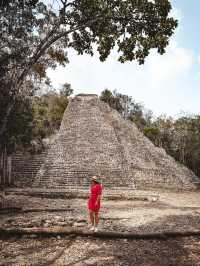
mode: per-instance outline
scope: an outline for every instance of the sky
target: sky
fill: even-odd
[[[145,64],[141,66],[136,62],[127,62],[123,65],[117,61],[117,52],[113,51],[105,63],[100,62],[96,53],[93,57],[86,55],[81,56],[70,50],[69,55],[70,63],[65,67],[59,67],[55,70],[48,70],[48,76],[51,78],[53,87],[57,89],[66,82],[71,84],[75,94],[82,93],[92,93],[99,94],[106,88],[131,96],[137,102],[141,103],[148,109],[152,110],[155,116],[164,114],[175,118],[185,114],[200,114],[200,90],[199,86],[200,82],[200,36],[199,32],[200,20],[199,12],[200,8],[200,0],[172,0],[172,7],[173,5],[172,15],[179,20],[179,25],[170,41],[170,43],[164,55],[160,55],[156,52],[152,51],[146,60]]]

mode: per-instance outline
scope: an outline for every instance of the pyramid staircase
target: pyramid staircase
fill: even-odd
[[[96,95],[80,95],[71,99],[69,104],[64,114],[62,123],[59,132],[50,147],[48,151],[44,162],[35,176],[32,186],[42,188],[64,189],[72,187],[77,188],[89,187],[89,178],[93,175],[106,175],[105,186],[109,188],[116,187],[129,189],[140,188],[144,189],[151,187],[178,188],[184,189],[196,188],[197,178],[192,172],[182,165],[179,164],[162,149],[155,147],[138,129],[132,122],[123,119],[119,113],[100,100]]]

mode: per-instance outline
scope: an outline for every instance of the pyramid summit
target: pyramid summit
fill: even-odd
[[[106,103],[101,101],[97,95],[93,94],[80,94],[70,99],[69,105],[65,111],[59,132],[48,150],[45,161],[36,176],[33,185],[34,187],[55,188],[63,188],[76,186],[84,187],[88,185],[89,177],[93,175],[106,175],[105,186],[110,187],[145,188],[151,187],[174,188],[195,188],[197,179],[193,172],[177,162],[162,149],[154,146],[152,142],[143,135],[131,121],[124,120],[120,114]]]

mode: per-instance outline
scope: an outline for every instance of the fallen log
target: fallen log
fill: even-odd
[[[63,208],[57,209],[53,208],[55,209],[49,208],[42,208],[44,209],[36,208],[34,209],[32,208],[28,209],[24,209],[21,211],[25,213],[32,212],[65,212],[72,211],[75,209],[69,208]]]
[[[22,210],[22,208],[20,207],[2,207],[4,208],[0,208],[0,214],[6,214],[12,212],[21,212]]]
[[[47,237],[58,236],[70,236],[72,235],[84,237],[93,237],[100,238],[115,239],[150,240],[166,240],[170,238],[191,237],[191,236],[200,237],[200,230],[188,231],[165,231],[161,232],[143,233],[122,232],[104,231],[92,232],[87,230],[83,230],[75,229],[71,227],[64,227],[66,228],[58,227],[52,228],[0,228],[0,238],[10,237],[17,236],[21,236],[25,235],[29,236],[31,235]]]
[[[23,196],[21,195],[27,196],[45,198],[58,199],[56,198],[69,199],[78,199],[76,198],[84,199],[88,199],[88,191],[82,191],[78,190],[70,191],[71,190],[65,191],[67,190],[59,191],[53,190],[49,191],[45,190],[44,191],[30,190],[25,190],[7,189],[7,193],[18,195]],[[152,201],[157,201],[159,200],[159,195],[149,194],[142,195],[138,195],[134,192],[130,193],[126,191],[125,192],[121,191],[114,192],[112,191],[111,193],[105,191],[104,196],[103,195],[104,200],[120,200],[141,201],[151,201],[153,200],[151,199],[156,199]]]
[[[67,212],[72,211],[75,209],[69,208],[54,209],[50,208],[33,208],[27,209],[29,208],[24,209],[21,207],[8,207],[4,208],[1,208],[0,211],[0,215],[2,214],[6,214],[12,212],[22,213],[39,212]]]

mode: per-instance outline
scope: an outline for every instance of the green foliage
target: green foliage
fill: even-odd
[[[39,138],[40,140],[53,134],[59,129],[62,120],[63,114],[68,104],[68,97],[72,94],[73,90],[71,88],[70,84],[64,84],[62,88],[59,92],[51,91],[39,97],[34,97],[33,100],[33,108],[34,124],[34,128],[33,133],[35,138]]]
[[[174,132],[172,145],[173,149],[174,157],[180,162],[185,164],[189,167],[199,176],[200,176],[200,115],[195,115],[197,116],[182,117],[175,121],[174,126]]]
[[[110,90],[106,89],[101,93],[100,98],[101,100],[109,104],[111,108],[115,109],[120,113],[121,113],[124,118],[133,121],[138,127],[141,130],[151,122],[151,113],[150,111],[146,112],[142,104],[138,103],[137,103],[133,100],[131,96],[128,96],[120,93],[115,90],[116,91],[111,92]]]
[[[29,98],[25,99],[19,99],[15,101],[14,110],[10,115],[8,120],[7,129],[4,135],[1,139],[0,144],[0,152],[6,147],[8,153],[12,153],[17,147],[28,147],[30,144],[31,140],[33,136],[33,112],[31,104],[31,100]],[[5,95],[5,93],[4,92],[3,99],[0,96],[0,101],[2,105],[6,105],[10,99],[11,95]],[[3,116],[3,113],[0,113],[0,117]]]
[[[113,97],[113,95],[111,91],[107,89],[105,89],[105,90],[101,92],[100,99],[105,102],[107,103],[111,102],[111,100]]]
[[[163,115],[153,120],[153,113],[150,111],[145,109],[143,105],[134,101],[130,96],[125,95],[121,94],[116,91],[112,92],[107,89],[101,92],[100,99],[106,102],[113,108],[120,112],[124,118],[131,120],[144,134],[147,137],[157,146],[165,149],[167,153],[173,157],[179,162],[185,165],[193,171],[200,177],[200,115],[188,116],[183,116],[176,120],[171,117],[167,117]]]
[[[122,113],[123,109],[120,99],[120,98],[115,95],[115,92],[112,93],[110,90],[106,89],[101,93],[100,98],[101,100],[109,104],[111,108],[115,109],[119,112]]]
[[[156,146],[160,146],[160,136],[161,134],[159,128],[153,127],[145,127],[143,131],[144,135],[150,139]]]
[[[71,84],[68,83],[64,83],[60,91],[60,95],[66,97],[68,97],[72,95],[73,93],[73,89],[71,88]]]
[[[196,173],[196,175],[200,177],[200,118],[199,114],[194,116],[184,116],[174,121],[171,117],[158,117],[152,124],[153,128],[145,128],[144,132],[146,136],[150,138],[150,139],[156,146],[163,147],[167,152],[169,154],[173,157],[179,162],[185,165]]]
[[[4,116],[0,122],[0,137],[5,133],[8,119],[18,97],[26,97],[31,95],[31,93],[24,84],[28,78],[34,87],[33,79],[43,80],[46,76],[46,69],[49,67],[54,68],[59,64],[65,66],[68,62],[67,49],[72,48],[80,54],[86,53],[93,56],[95,46],[96,47],[101,61],[105,61],[112,49],[116,47],[119,53],[118,60],[123,63],[127,61],[137,60],[139,64],[143,64],[151,49],[157,49],[158,53],[163,54],[170,38],[177,26],[177,21],[170,17],[171,5],[169,0],[158,1],[140,0],[115,1],[111,0],[71,0],[73,1],[61,0],[53,1],[51,5],[46,5],[45,1],[39,0],[8,0],[7,2],[3,1],[0,7],[0,15],[1,19],[0,30],[1,47],[0,52],[0,90],[9,90],[14,96],[4,112]]]
[[[35,149],[33,143],[37,143],[37,149],[42,150],[42,139],[54,134],[59,127],[62,119],[63,114],[68,104],[68,97],[72,94],[73,90],[71,88],[70,84],[64,84],[59,92],[53,91],[49,91],[48,93],[37,96],[26,98],[19,98],[15,103],[14,108],[9,117],[6,132],[1,140],[0,145],[0,152],[6,147],[8,153],[11,153],[17,149],[22,149],[24,148],[34,152]],[[9,94],[5,95],[10,91],[4,91],[3,96],[0,91],[0,103],[3,108],[8,104],[12,96]],[[2,115],[3,117],[3,113],[0,113],[0,119]]]

